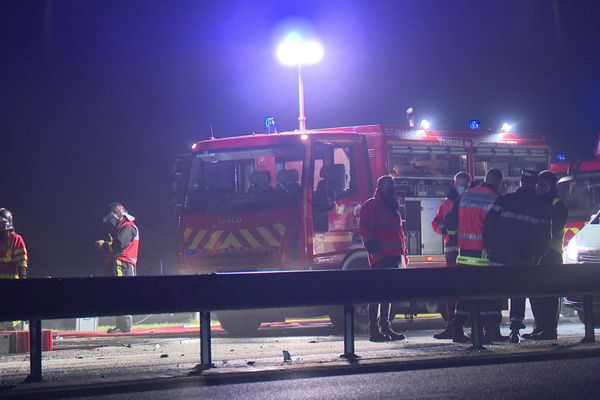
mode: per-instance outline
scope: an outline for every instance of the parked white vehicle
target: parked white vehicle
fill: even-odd
[[[566,264],[589,263],[600,263],[600,210],[590,218],[590,220],[569,242],[563,253],[563,262]]]

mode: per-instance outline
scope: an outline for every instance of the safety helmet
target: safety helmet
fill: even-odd
[[[0,208],[0,229],[3,231],[9,231],[14,230],[13,223],[13,218],[12,214],[8,209],[4,208]]]
[[[555,188],[558,181],[558,179],[555,174],[548,170],[545,170],[539,173],[539,183],[543,182],[550,186],[550,187]]]
[[[122,203],[115,202],[115,203],[108,204],[107,210],[103,219],[103,223],[109,222],[116,227],[123,217],[133,222],[136,219],[130,214],[129,214]]]
[[[109,204],[109,205],[103,218],[103,222],[105,223],[110,221],[112,217],[116,218],[117,221],[121,220],[121,219],[127,212],[125,208],[121,203],[116,202]]]

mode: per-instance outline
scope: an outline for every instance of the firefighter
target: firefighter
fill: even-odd
[[[369,264],[372,269],[404,268],[408,263],[406,244],[401,215],[396,197],[394,180],[390,175],[380,176],[377,182],[377,189],[374,196],[366,201],[360,210],[360,224],[359,233],[369,254]],[[370,341],[375,342],[380,342],[405,339],[405,335],[392,331],[390,321],[391,303],[369,304],[369,319]]]
[[[485,219],[483,233],[484,246],[488,251],[490,260],[493,265],[503,265],[517,267],[536,265],[547,251],[550,239],[550,220],[547,208],[535,191],[538,178],[538,172],[523,170],[519,189],[514,193],[507,194],[498,198]],[[509,339],[510,343],[520,343],[520,329],[524,328],[523,323],[525,312],[525,298],[511,298],[510,305],[510,327],[511,331]]]
[[[125,208],[121,203],[111,203],[103,219],[103,223],[110,223],[115,234],[115,238],[110,233],[107,240],[99,240],[95,242],[96,246],[107,253],[112,275],[117,277],[132,276],[136,276],[136,268],[138,256],[139,240],[139,231],[135,223],[135,219]],[[108,333],[126,332],[130,332],[132,327],[132,315],[116,317],[116,327],[108,329]]]
[[[457,235],[458,253],[456,261],[458,266],[488,266],[489,262],[482,238],[484,220],[498,197],[503,178],[502,172],[497,169],[490,169],[487,173],[484,181],[481,185],[471,188],[456,199],[451,210],[446,217],[446,226],[448,233]],[[495,301],[480,301],[480,313],[486,317],[482,320],[486,333],[484,340],[488,341],[500,339],[499,324],[502,317]],[[458,301],[454,320],[452,325],[453,329],[453,342],[466,342],[470,339],[464,334],[463,326],[469,317],[470,311],[469,303],[464,301]]]
[[[556,187],[558,179],[552,172],[545,170],[540,173],[538,178],[537,191],[542,200],[548,209],[550,218],[551,232],[550,244],[548,250],[540,262],[540,265],[562,265],[562,247],[564,227],[568,216],[568,210],[565,204],[558,196]],[[529,334],[522,334],[523,339],[546,340],[553,340],[557,339],[557,328],[560,304],[558,297],[542,297],[540,298],[530,298],[530,301],[535,320],[535,325],[533,331]]]
[[[432,227],[435,232],[444,236],[444,250],[447,267],[455,267],[458,253],[458,246],[456,240],[456,235],[449,235],[446,226],[446,216],[450,211],[455,200],[469,188],[471,180],[471,176],[466,172],[459,172],[454,176],[453,183],[446,198],[442,201],[435,217],[432,222]],[[433,336],[437,339],[453,339],[452,323],[454,319],[456,303],[455,299],[446,298],[447,319],[446,328]]]
[[[18,234],[14,231],[13,218],[11,211],[5,208],[0,208],[0,227],[1,233],[0,246],[0,279],[25,279],[27,276],[28,263],[26,246],[22,236]],[[4,322],[0,322],[0,330],[18,330],[20,323],[19,321],[8,321]]]

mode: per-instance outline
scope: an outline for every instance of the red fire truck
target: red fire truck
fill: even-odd
[[[179,212],[178,245],[180,271],[187,274],[257,270],[367,269],[367,254],[357,233],[359,212],[363,202],[372,195],[377,177],[386,174],[394,174],[404,217],[411,263],[409,267],[444,266],[442,237],[432,232],[431,222],[456,172],[469,171],[479,182],[491,167],[500,168],[506,177],[505,190],[516,190],[522,169],[542,170],[549,166],[549,148],[544,135],[470,131],[440,131],[377,125],[368,125],[270,134],[261,134],[205,140],[194,144],[191,153],[176,160],[174,186]],[[272,321],[297,313],[307,316],[308,310],[263,310],[259,312],[218,313],[223,328],[234,334],[246,334],[257,329],[261,322]],[[437,301],[394,305],[397,311],[410,314],[439,311]],[[367,320],[366,307],[357,307],[356,322],[363,327]],[[335,325],[341,322],[338,310],[316,310],[317,315],[330,314]]]
[[[552,163],[551,169],[560,179],[558,183],[558,191],[559,195],[565,202],[569,210],[569,216],[563,240],[563,246],[566,246],[573,236],[589,221],[591,216],[600,210],[600,133],[599,131],[595,148],[594,159],[582,161],[572,162]]]

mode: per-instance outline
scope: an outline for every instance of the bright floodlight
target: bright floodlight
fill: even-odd
[[[284,40],[277,49],[277,56],[280,62],[285,65],[301,65],[314,64],[318,62],[323,58],[324,52],[323,47],[317,41],[306,41],[298,34],[289,34]]]
[[[507,133],[511,131],[513,127],[511,124],[504,122],[501,127],[501,131]]]
[[[430,128],[431,124],[427,119],[423,119],[422,121],[421,119],[420,125],[419,125],[421,129],[428,130]]]

